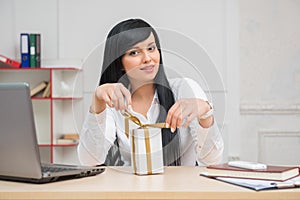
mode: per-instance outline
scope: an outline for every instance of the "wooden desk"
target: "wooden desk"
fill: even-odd
[[[300,189],[289,189],[262,191],[258,192],[218,181],[199,176],[200,171],[204,168],[198,167],[166,167],[164,174],[147,176],[138,176],[130,173],[130,168],[126,167],[110,167],[102,174],[92,177],[58,182],[40,185],[24,183],[20,183],[5,181],[0,181],[0,199],[85,199],[83,200],[92,199],[211,199],[220,199],[224,200],[231,199],[236,199],[240,200],[249,199],[262,199],[266,200],[287,199],[300,200]]]

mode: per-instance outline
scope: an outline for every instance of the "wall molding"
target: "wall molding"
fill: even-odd
[[[251,115],[270,114],[275,114],[273,115],[282,114],[286,114],[290,115],[295,114],[300,114],[300,103],[292,104],[275,104],[271,103],[269,104],[241,104],[240,107],[240,114],[243,115]]]
[[[268,159],[266,156],[266,153],[268,150],[266,146],[266,142],[268,139],[275,138],[300,138],[300,130],[293,131],[285,130],[261,130],[257,132],[258,136],[258,152],[257,157],[259,162],[265,163]]]

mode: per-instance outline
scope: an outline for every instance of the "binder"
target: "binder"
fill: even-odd
[[[15,60],[14,60],[2,55],[0,55],[0,68],[20,68],[21,63]]]
[[[36,67],[41,67],[41,34],[35,34],[36,42],[35,51],[36,49]]]
[[[29,43],[29,34],[25,33],[21,33],[20,38],[20,44],[21,48],[20,46],[21,52],[21,67],[24,68],[29,68],[30,66],[30,57],[29,52],[30,54]]]
[[[36,66],[36,34],[29,34],[30,50],[30,68],[35,68]]]

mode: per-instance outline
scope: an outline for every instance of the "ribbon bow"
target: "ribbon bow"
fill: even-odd
[[[124,116],[125,120],[125,133],[128,138],[129,136],[129,124],[128,120],[130,120],[142,128],[147,127],[164,128],[166,128],[166,123],[161,123],[149,124],[145,124],[141,123],[139,119],[128,111],[129,110],[125,110],[122,114]]]

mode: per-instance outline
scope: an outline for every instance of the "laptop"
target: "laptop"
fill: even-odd
[[[62,180],[91,176],[99,174],[103,172],[106,169],[102,167],[93,167],[72,165],[54,164],[50,163],[46,164],[41,163],[36,133],[33,111],[32,103],[30,95],[30,89],[28,84],[23,82],[12,82],[10,83],[0,83],[0,179],[5,180],[39,183],[45,183]]]

